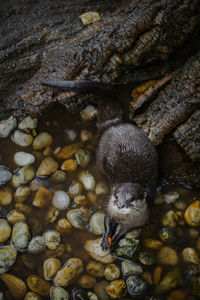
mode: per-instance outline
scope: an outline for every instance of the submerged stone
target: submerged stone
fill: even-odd
[[[8,245],[4,246],[3,245],[0,249],[0,273],[4,273],[8,271],[14,264],[16,260],[17,256],[17,249],[15,247]]]
[[[2,165],[0,165],[0,186],[6,184],[12,177],[12,173],[9,169]]]
[[[0,137],[4,138],[8,137],[13,129],[17,126],[17,122],[16,118],[15,118],[12,116],[10,117],[6,120],[1,120],[0,123]]]

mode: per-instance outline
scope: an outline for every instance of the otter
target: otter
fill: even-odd
[[[44,81],[43,85],[62,89],[63,90],[74,91],[82,93],[90,93],[97,94],[99,99],[97,108],[98,116],[98,128],[100,135],[100,139],[97,150],[96,157],[97,164],[102,172],[108,179],[110,186],[110,193],[106,207],[105,226],[105,231],[103,235],[101,245],[103,250],[110,248],[111,251],[115,245],[124,234],[132,229],[146,225],[150,217],[150,210],[149,206],[154,197],[156,189],[158,173],[158,155],[156,149],[142,129],[130,123],[124,123],[120,106],[120,101],[117,101],[118,90],[116,85],[98,82],[88,81]],[[136,85],[141,82],[133,84]]]

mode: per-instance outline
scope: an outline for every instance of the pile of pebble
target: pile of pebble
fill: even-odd
[[[190,298],[200,297],[200,260],[199,256],[200,248],[199,228],[200,224],[200,201],[196,199],[182,200],[180,194],[176,191],[171,191],[164,193],[158,192],[155,202],[155,207],[164,207],[166,211],[158,216],[160,221],[158,230],[148,233],[148,229],[136,229],[126,234],[120,241],[112,255],[107,251],[100,249],[101,237],[104,232],[104,219],[105,213],[98,203],[98,199],[110,192],[106,180],[97,180],[93,174],[91,162],[99,139],[93,133],[86,129],[80,129],[80,136],[74,129],[64,129],[63,134],[68,138],[68,144],[59,146],[54,146],[54,138],[48,131],[37,132],[37,126],[38,120],[27,117],[19,122],[15,118],[11,117],[7,120],[0,121],[0,135],[2,139],[10,139],[21,150],[14,153],[13,160],[16,167],[13,171],[3,164],[5,149],[0,149],[0,221],[0,280],[7,286],[7,291],[0,291],[0,299],[24,299],[28,300],[48,298],[55,300],[62,299],[71,299],[70,293],[74,300],[83,299],[97,300],[120,299],[127,297],[145,297],[152,290],[152,299],[162,299],[163,295],[167,295],[167,300],[177,299],[186,299],[184,291],[179,287],[185,275],[181,270],[184,263],[185,272],[191,276],[192,288],[189,292]],[[80,247],[91,258],[86,262],[85,257],[73,257],[73,245],[63,242],[65,237],[71,235],[75,230],[89,231],[94,235],[93,239],[86,240]],[[95,118],[97,113],[95,107],[89,105],[81,113],[82,124]],[[185,245],[177,246],[177,241],[184,236],[186,230],[191,239]],[[77,174],[68,186],[67,181],[71,174]],[[37,267],[37,257],[40,257],[43,263]],[[24,267],[29,270],[28,275],[23,274]],[[43,231],[42,222],[47,225]],[[24,275],[17,277],[18,272]]]

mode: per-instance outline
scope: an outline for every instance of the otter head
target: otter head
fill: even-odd
[[[118,224],[122,224],[127,226],[127,230],[135,227],[139,227],[145,225],[148,220],[150,215],[149,210],[147,203],[147,193],[142,185],[135,183],[123,183],[117,185],[112,188],[108,208],[108,213],[114,221]]]

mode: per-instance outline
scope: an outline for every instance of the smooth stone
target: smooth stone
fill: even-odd
[[[137,275],[141,275],[143,273],[143,269],[142,268],[139,264],[129,261],[124,260],[121,264],[121,268],[123,276]]]
[[[12,198],[13,198],[11,189],[8,187],[1,187],[0,190],[0,205],[4,206],[8,205],[12,202]]]
[[[193,228],[191,228],[190,227],[189,232],[190,237],[194,239],[198,237],[199,235],[199,231]]]
[[[50,206],[46,213],[45,217],[45,221],[48,223],[54,223],[57,219],[60,213],[60,211],[53,206]]]
[[[139,296],[141,296],[145,294],[148,288],[148,284],[144,281],[137,275],[132,275],[127,278],[126,283],[129,294],[134,297]]]
[[[174,268],[168,272],[167,273],[163,278],[159,284],[155,289],[155,294],[157,295],[161,295],[166,293],[173,289],[180,283],[182,278],[181,279],[181,274],[179,269],[178,268]]]
[[[81,129],[80,138],[81,136],[81,141],[84,142],[85,142],[91,139],[92,137],[92,133],[90,131],[83,129],[82,131]]]
[[[30,216],[33,215],[34,211],[33,208],[28,205],[27,205],[23,203],[16,203],[15,206],[16,209],[22,211],[26,216]]]
[[[164,194],[164,202],[167,204],[171,204],[175,202],[179,197],[179,193],[175,191],[170,191]]]
[[[24,300],[42,300],[41,296],[33,292],[31,292],[29,291],[25,296]]]
[[[50,291],[50,296],[51,300],[69,300],[70,298],[69,294],[65,289],[61,287],[53,286]]]
[[[170,247],[166,247],[166,246],[162,248],[161,249],[158,254],[158,259],[159,263],[163,264],[170,265],[174,266],[178,264],[179,261],[176,251]]]
[[[29,253],[25,252],[21,255],[21,260],[24,266],[30,270],[32,270],[36,269],[37,265],[38,265],[38,261],[37,257]]]
[[[79,207],[86,206],[90,203],[89,202],[86,196],[84,195],[78,195],[74,197],[74,202],[75,206]]]
[[[36,118],[33,119],[29,116],[28,116],[25,118],[19,123],[18,128],[23,130],[26,129],[35,129],[37,127],[37,123],[38,123]]]
[[[200,262],[200,260],[198,256],[197,252],[194,248],[186,247],[188,248],[184,248],[182,252],[183,257],[184,261],[188,263],[199,264]]]
[[[64,244],[60,244],[57,248],[53,250],[49,249],[48,248],[45,252],[46,257],[50,258],[53,257],[61,257],[64,253],[66,250],[66,246]]]
[[[153,239],[147,238],[142,242],[144,242],[144,246],[147,248],[154,250],[160,249],[163,245],[163,243],[161,241]]]
[[[18,166],[22,166],[22,167],[24,166],[33,164],[35,162],[35,158],[34,155],[31,154],[26,152],[20,151],[22,152],[16,152],[14,156],[14,161]]]
[[[55,285],[63,287],[66,287],[73,283],[77,278],[83,271],[83,263],[81,259],[77,258],[70,258],[66,263],[57,273],[54,279],[54,281]]]
[[[47,157],[43,159],[37,171],[37,176],[48,176],[52,174],[58,169],[59,165],[54,159],[50,157]]]
[[[105,269],[104,271],[104,275],[106,279],[106,280],[111,281],[118,279],[120,276],[120,270],[118,266],[114,264],[108,264]]]
[[[8,221],[4,219],[0,219],[0,243],[3,243],[9,239],[11,235],[11,228],[8,222],[6,222]]]
[[[78,142],[80,143],[76,143],[65,146],[62,148],[55,154],[56,158],[61,159],[67,159],[71,157],[82,145],[82,143]]]
[[[96,280],[94,277],[86,274],[82,276],[81,277],[78,281],[78,285],[79,285],[83,288],[90,289],[94,287],[95,286],[97,281]]]
[[[70,185],[68,192],[70,198],[73,199],[74,197],[79,195],[82,194],[83,190],[83,186],[81,182],[76,181]]]
[[[104,264],[112,263],[115,259],[116,258],[112,255],[111,255],[109,250],[104,251],[101,247],[101,242],[102,238],[100,238],[93,240],[89,240],[85,243],[84,247],[88,254],[95,260]]]
[[[83,289],[81,288],[76,288],[72,290],[72,299],[75,300],[81,300],[79,299],[84,300],[88,300],[87,292]]]
[[[32,291],[42,296],[50,297],[49,296],[49,292],[51,287],[51,283],[49,282],[48,282],[41,277],[37,275],[30,275],[26,280],[28,288]]]
[[[80,173],[78,177],[81,182],[86,190],[91,190],[91,191],[95,189],[95,179],[92,174],[91,174],[88,172],[84,171]]]
[[[39,208],[43,208],[47,206],[50,202],[52,197],[52,193],[45,187],[41,186],[36,192],[33,200],[32,205],[37,207]]]
[[[41,179],[37,178],[36,178],[32,180],[29,186],[31,191],[36,191],[41,187],[43,186],[42,181]]]
[[[109,283],[110,282],[105,281],[101,281],[99,282],[98,282],[94,288],[94,291],[97,296],[99,300],[109,300],[110,298],[107,293],[106,289]]]
[[[87,293],[89,300],[98,300],[98,298],[96,294],[90,291]]]
[[[163,271],[163,267],[159,266],[158,266],[154,269],[153,276],[153,282],[156,287],[160,281]]]
[[[66,235],[70,233],[72,229],[72,227],[68,220],[64,218],[63,218],[59,219],[59,220],[56,226],[56,230],[59,232],[60,232],[61,235]]]
[[[61,263],[59,259],[57,258],[49,258],[45,260],[43,264],[43,271],[45,280],[49,280],[52,279],[57,272],[60,268],[61,267]]]
[[[173,243],[175,241],[176,237],[176,235],[174,229],[170,227],[164,227],[160,229],[159,232],[159,236],[162,241],[167,244]]]
[[[64,183],[66,181],[67,177],[66,173],[65,172],[60,170],[57,170],[51,175],[50,180],[51,182],[56,183]]]
[[[77,168],[77,162],[75,160],[71,159],[68,159],[64,161],[61,166],[61,170],[69,172],[72,172],[76,170]]]
[[[91,24],[100,20],[100,16],[98,12],[94,12],[90,11],[88,12],[87,12],[79,16],[83,24],[84,25],[86,26]]]
[[[66,141],[71,142],[73,142],[77,139],[78,135],[77,131],[74,129],[66,129],[64,130]]]
[[[0,123],[0,137],[5,138],[7,138],[10,134],[13,129],[17,126],[17,121],[15,117],[11,116],[6,120],[1,120]]]
[[[67,219],[68,219],[72,226],[78,229],[84,229],[87,224],[88,224],[90,216],[88,210],[81,208],[75,208],[77,209],[72,209],[68,211],[67,215]]]
[[[146,265],[148,265],[149,266],[154,264],[155,263],[155,259],[153,255],[152,256],[151,252],[144,250],[140,252],[138,256],[139,261],[143,264]]]
[[[47,132],[42,132],[40,133],[34,138],[33,143],[33,149],[36,150],[41,150],[51,145],[53,141],[53,139],[51,135]]]
[[[12,241],[14,245],[18,250],[22,250],[28,247],[29,242],[31,238],[30,232],[29,228],[27,224],[23,222],[18,222],[13,226],[12,235]]]
[[[34,236],[29,243],[28,247],[28,251],[33,254],[38,254],[42,252],[46,249],[46,245],[43,237],[38,235],[39,236]]]
[[[80,113],[81,119],[84,121],[89,121],[93,119],[97,116],[97,109],[92,105],[87,105]]]
[[[53,150],[51,146],[47,146],[43,151],[43,155],[46,157],[51,156],[53,154]]]
[[[184,215],[185,220],[189,226],[195,227],[200,226],[200,201],[198,200],[190,204],[187,208]]]
[[[10,211],[7,217],[8,222],[13,225],[17,223],[17,222],[24,221],[28,218],[21,212],[16,209],[14,209]]]
[[[22,185],[24,185],[31,181],[35,176],[35,172],[33,168],[30,166],[25,166],[21,168],[13,175],[13,176],[11,180],[11,184],[16,188],[17,188]]]
[[[163,217],[161,221],[161,223],[163,226],[167,226],[173,228],[177,227],[176,226],[176,222],[175,213],[173,210],[171,210],[167,212]]]
[[[52,204],[59,210],[64,210],[68,208],[70,203],[70,199],[67,193],[63,191],[59,190],[61,191],[56,191],[53,196],[52,200]]]
[[[16,202],[21,203],[22,203],[30,196],[31,192],[30,187],[26,186],[21,186],[17,188],[14,194],[14,198]]]
[[[16,260],[17,256],[17,249],[14,247],[9,245],[5,245],[0,248],[0,273],[4,273],[8,271],[9,270],[11,266],[13,266]]]
[[[122,258],[129,259],[134,261],[137,259],[138,255],[139,244],[139,240],[135,239],[127,239],[125,235],[125,237],[119,241],[118,245],[114,250],[114,254],[119,257]]]
[[[107,287],[106,290],[108,294],[111,298],[112,299],[119,299],[123,298],[126,294],[127,292],[126,283],[121,279],[120,279],[112,281]]]
[[[50,230],[46,231],[43,235],[44,239],[46,245],[49,249],[54,250],[58,247],[61,241],[61,237],[59,232],[55,230]]]
[[[185,210],[187,206],[186,202],[184,200],[180,199],[178,199],[175,203],[175,207],[179,210],[185,211]]]
[[[9,291],[15,300],[16,299],[23,299],[27,291],[27,289],[26,285],[23,280],[18,277],[15,276],[10,274],[1,274],[0,276],[1,282],[2,280],[7,287]]]
[[[0,186],[6,184],[12,177],[12,173],[9,169],[2,165],[0,165]]]
[[[86,149],[80,149],[76,151],[75,154],[75,158],[78,164],[79,165],[83,168],[87,166],[89,163],[91,159],[91,155],[90,151],[89,151]]]
[[[15,130],[11,138],[14,143],[22,147],[27,147],[31,145],[33,140],[33,136],[30,134],[28,134],[22,131],[18,130]]]
[[[127,242],[127,240],[129,241],[133,241],[139,237],[142,231],[142,230],[141,228],[137,228],[133,230],[126,233],[124,237]]]
[[[109,193],[109,188],[107,184],[103,181],[100,181],[99,183],[98,181],[95,187],[95,191],[96,195],[104,195]]]
[[[89,262],[86,267],[87,273],[92,276],[99,278],[103,277],[104,276],[105,266],[105,265],[99,262],[95,261],[89,261]]]
[[[104,224],[105,213],[103,211],[100,211],[96,212],[91,216],[90,221],[90,228],[92,232],[93,233],[97,235],[102,235],[104,232],[105,231]]]

